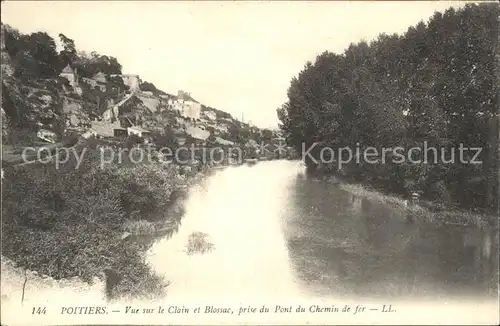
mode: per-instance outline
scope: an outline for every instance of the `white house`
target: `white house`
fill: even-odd
[[[120,75],[116,74],[112,74],[111,77],[120,77],[123,81],[124,84],[128,86],[131,92],[135,92],[140,90],[140,86],[141,82],[139,75],[133,74],[126,74]]]
[[[81,137],[85,139],[88,139],[92,137],[97,137],[98,135],[99,134],[95,131],[91,129],[87,130],[84,134],[83,133]]]
[[[178,91],[177,98],[171,102],[174,109],[179,111],[182,116],[193,119],[200,119],[201,115],[201,104],[192,98],[190,94],[182,91]]]
[[[74,87],[77,82],[76,72],[71,68],[69,64],[62,70],[62,71],[59,76],[60,76],[68,80],[70,85],[73,87]]]
[[[201,104],[197,102],[189,101],[184,101],[182,114],[183,116],[195,119],[200,119],[201,108]]]
[[[82,91],[78,84],[78,80],[77,69],[73,70],[70,66],[69,63],[62,71],[59,76],[64,78],[68,80],[70,85],[76,93],[81,95]]]
[[[38,138],[51,143],[55,143],[57,140],[57,135],[53,132],[49,130],[44,129],[40,129],[37,133],[37,136]]]
[[[107,82],[105,74],[101,72],[100,72],[96,74],[91,78],[82,77],[81,79],[83,83],[84,82],[88,84],[93,88],[98,88],[105,93],[106,89],[106,82]]]
[[[121,76],[125,85],[129,86],[131,92],[138,91],[140,88],[140,83],[141,83],[139,75],[126,74]]]
[[[119,113],[119,107],[118,105],[114,105],[110,107],[103,113],[102,117],[104,121],[112,122],[118,119]]]
[[[217,117],[215,112],[211,111],[205,111],[204,114],[209,120],[216,120]]]
[[[131,126],[133,127],[128,127],[127,130],[129,136],[134,134],[140,137],[144,137],[149,135],[151,133],[150,131],[139,126]]]

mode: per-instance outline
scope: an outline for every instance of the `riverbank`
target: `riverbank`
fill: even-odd
[[[354,195],[363,197],[370,200],[380,202],[390,207],[404,211],[407,215],[409,219],[431,222],[465,226],[484,227],[498,227],[498,217],[483,213],[479,213],[462,210],[452,207],[423,200],[418,200],[415,204],[401,196],[385,194],[369,186],[356,183],[347,183],[335,177],[331,177],[326,180],[329,182],[338,184],[341,189]]]
[[[168,282],[155,274],[145,262],[145,253],[158,237],[176,232],[183,214],[183,201],[190,187],[204,178],[205,174],[190,168],[153,162],[134,164],[113,164],[100,168],[97,149],[92,147],[77,167],[71,161],[58,169],[52,164],[36,164],[17,167],[6,171],[3,181],[2,229],[2,260],[9,260],[11,267],[58,281],[69,280],[91,284],[98,278],[106,284],[106,299],[129,298],[154,298],[164,296]]]

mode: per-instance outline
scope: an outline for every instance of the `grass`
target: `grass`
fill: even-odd
[[[97,155],[86,156],[78,169],[69,164],[58,170],[52,164],[36,164],[7,169],[2,182],[2,256],[11,259],[17,266],[52,277],[56,280],[77,277],[90,283],[94,277],[104,277],[103,270],[109,270],[118,275],[120,280],[108,292],[108,298],[129,297],[151,297],[163,295],[168,283],[156,275],[145,262],[145,252],[152,243],[152,239],[139,241],[134,237],[122,238],[124,231],[139,235],[152,234],[164,225],[179,226],[182,212],[172,208],[178,199],[182,200],[178,190],[190,183],[193,175],[181,176],[177,168],[153,163],[145,164],[111,164],[104,169],[100,169]],[[91,154],[95,154],[95,150],[89,149]]]
[[[406,199],[400,196],[384,194],[375,190],[359,184],[355,184],[339,183],[340,188],[355,195],[363,197],[373,201],[380,202],[387,206],[402,210],[410,214],[410,217],[416,220],[421,220],[429,222],[437,222],[447,224],[482,227],[489,226],[496,226],[496,222],[494,216],[485,215],[463,210],[453,208],[449,208],[429,202],[424,201],[420,201],[416,204],[412,204]]]

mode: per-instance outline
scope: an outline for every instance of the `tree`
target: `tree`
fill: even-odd
[[[177,138],[176,138],[174,130],[170,126],[166,126],[162,132],[156,132],[152,133],[151,137],[153,141],[154,144],[159,148],[167,148],[174,152],[177,150],[178,146]]]
[[[65,36],[64,34],[60,33],[59,36],[61,42],[63,46],[63,50],[59,53],[61,64],[63,68],[67,65],[72,65],[72,64],[77,58],[76,46],[75,45],[74,40],[71,39]]]
[[[97,73],[101,72],[107,75],[118,74],[119,76],[122,72],[122,67],[116,58],[111,56],[101,55],[95,52],[89,54],[84,52],[80,52],[74,62],[74,66],[79,70],[81,75],[85,77],[91,78]]]
[[[57,54],[55,41],[46,33],[42,32],[38,32],[30,35],[28,40],[27,49],[28,54],[32,56],[38,63],[41,75],[45,77],[52,77],[57,75],[57,71],[59,66],[59,59]]]
[[[435,13],[427,23],[421,21],[401,35],[381,35],[370,43],[364,41],[351,45],[340,55],[325,52],[319,55],[314,62],[307,62],[302,71],[291,80],[287,100],[277,111],[281,131],[288,143],[301,153],[303,145],[319,144],[311,154],[317,157],[323,146],[335,149],[347,146],[353,149],[358,146],[362,150],[370,146],[380,149],[401,146],[407,149],[413,146],[423,147],[424,143],[449,152],[460,145],[484,148],[479,158],[485,163],[478,165],[460,163],[456,151],[453,163],[435,162],[442,154],[430,152],[427,163],[379,163],[359,164],[352,162],[345,167],[343,174],[387,190],[405,194],[412,191],[422,191],[425,197],[454,202],[466,207],[490,207],[494,199],[488,192],[499,191],[494,185],[497,147],[497,110],[498,104],[495,53],[499,37],[498,28],[499,7],[495,4],[469,4],[458,10],[450,9],[442,13]],[[315,169],[317,164],[306,158],[308,168]]]
[[[14,63],[16,76],[31,76],[45,78],[55,77],[59,70],[60,63],[56,48],[55,41],[46,33],[42,32],[38,32],[27,35],[20,34],[17,30],[11,28],[10,26],[6,25],[4,30],[5,32],[5,43],[7,51]]]
[[[215,147],[217,144],[215,135],[212,133],[211,132],[209,136],[205,141],[205,147],[210,148]]]
[[[141,83],[140,88],[143,91],[149,91],[156,95],[160,94],[162,95],[166,95],[168,94],[158,89],[154,84],[147,81],[145,81]]]

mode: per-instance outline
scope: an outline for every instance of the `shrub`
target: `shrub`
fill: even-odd
[[[131,148],[139,144],[143,144],[144,143],[144,139],[143,138],[138,136],[139,135],[131,134],[133,135],[129,135],[125,141],[125,147],[130,149]]]
[[[77,170],[70,164],[57,171],[53,165],[37,165],[21,167],[8,172],[3,180],[2,222],[3,226],[2,254],[16,262],[20,266],[58,279],[78,276],[89,282],[95,276],[102,276],[103,269],[108,268],[117,272],[122,279],[113,290],[113,295],[125,295],[138,296],[162,293],[164,286],[162,279],[154,275],[145,263],[141,252],[148,248],[141,244],[120,238],[124,230],[142,233],[154,230],[152,224],[143,219],[158,221],[167,220],[165,207],[171,204],[170,197],[180,181],[174,168],[164,168],[154,165],[114,166],[104,169],[99,168],[95,150],[90,150]],[[179,220],[176,215],[173,219],[175,225]]]
[[[194,253],[202,253],[210,252],[214,247],[213,243],[211,243],[208,239],[208,234],[201,232],[194,232],[189,236],[188,240],[187,249],[187,254],[190,255]]]

